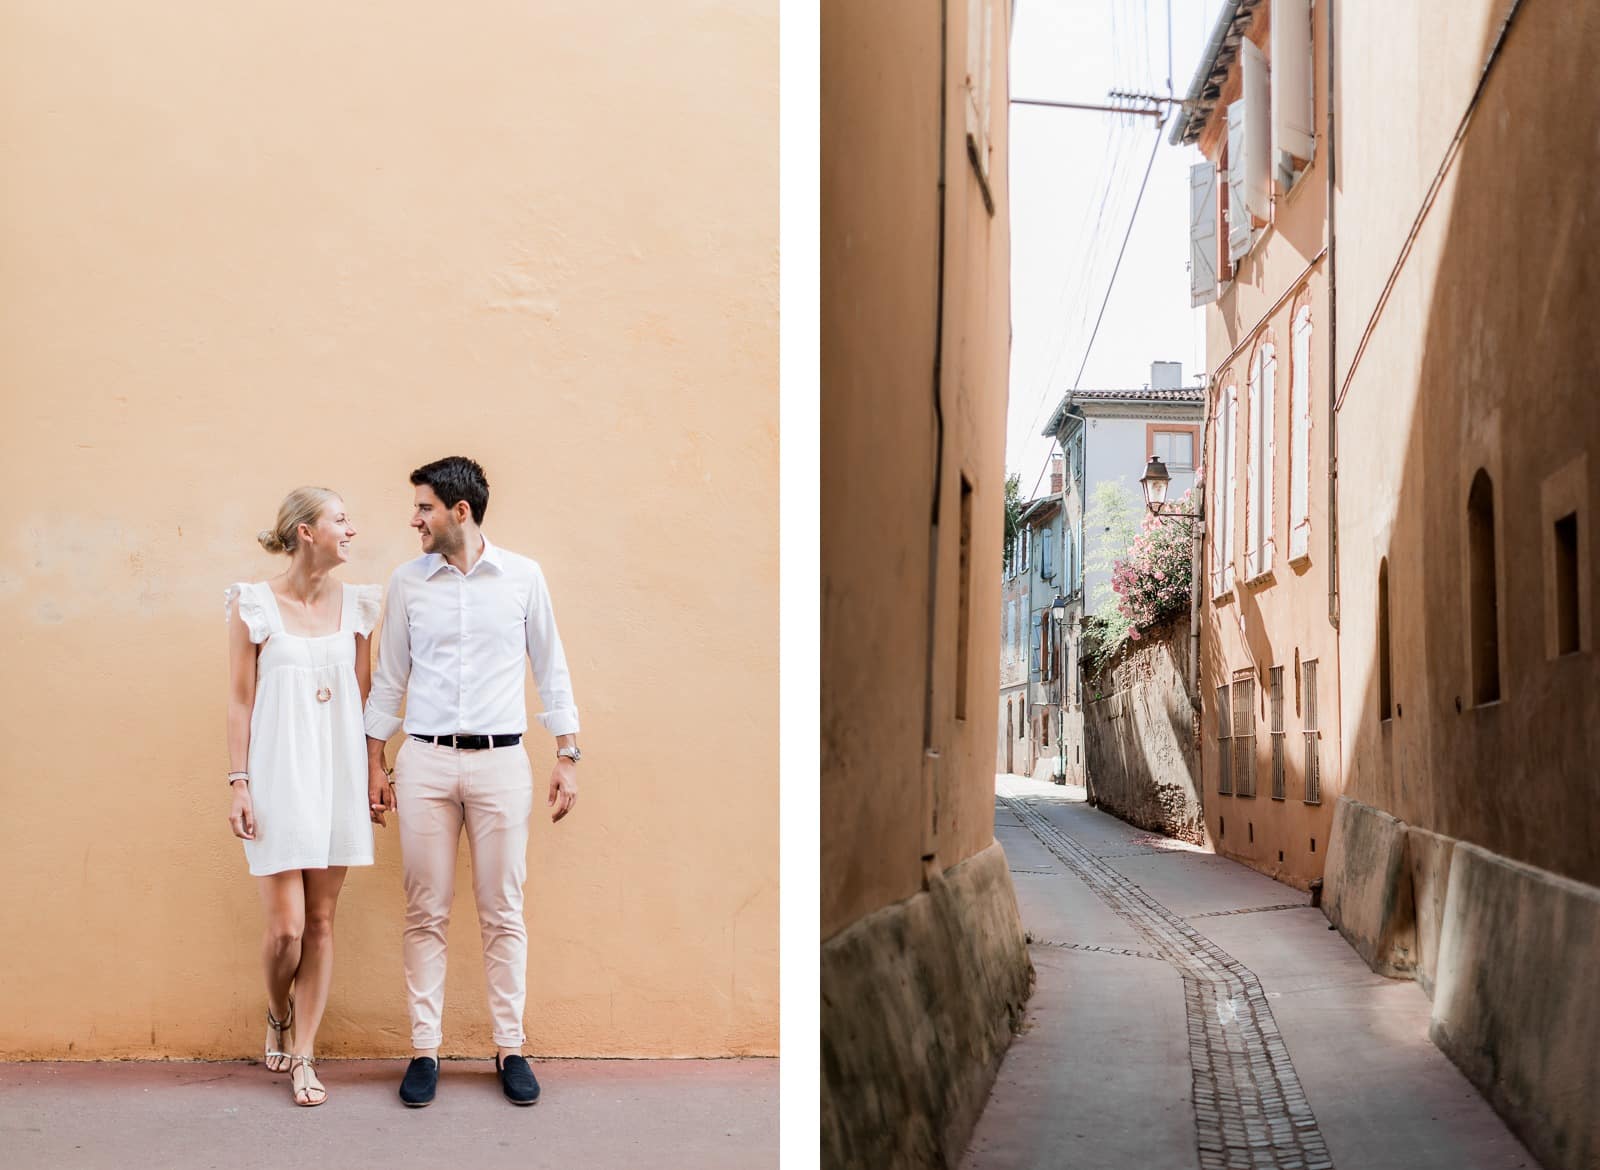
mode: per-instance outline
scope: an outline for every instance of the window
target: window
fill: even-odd
[[[1303,708],[1304,748],[1305,804],[1320,804],[1320,772],[1317,679],[1317,660],[1311,660],[1303,664],[1304,703]]]
[[[1555,549],[1555,585],[1557,653],[1561,655],[1578,652],[1581,647],[1579,615],[1580,582],[1578,548],[1578,516],[1575,511],[1557,520],[1554,525]]]
[[[1546,658],[1553,659],[1590,650],[1593,644],[1590,613],[1593,575],[1591,569],[1591,543],[1585,525],[1591,491],[1588,472],[1589,454],[1581,451],[1561,467],[1543,477],[1540,487],[1543,574],[1542,607]]]
[[[1272,124],[1272,144],[1276,175],[1281,186],[1287,189],[1298,174],[1313,157],[1315,144],[1311,0],[1272,0],[1269,37],[1271,62],[1270,97]]]
[[[1265,54],[1249,39],[1240,40],[1241,93],[1227,108],[1227,130],[1229,165],[1229,257],[1235,260],[1247,255],[1255,240],[1255,228],[1269,222],[1271,214],[1271,143],[1269,71]]]
[[[1501,695],[1498,647],[1498,618],[1493,490],[1490,478],[1485,470],[1479,469],[1469,491],[1468,511],[1469,584],[1472,688],[1474,705],[1481,705],[1498,701]]]
[[[1272,191],[1274,180],[1286,192],[1315,155],[1315,114],[1311,0],[1271,0],[1268,54],[1247,38],[1240,41],[1240,92],[1225,109],[1226,127],[1214,167],[1209,161],[1191,168],[1189,205],[1191,306],[1213,302],[1233,276],[1232,263],[1248,254],[1256,238],[1256,230],[1273,219]]]
[[[1031,558],[1032,552],[1031,528],[1024,527],[1021,534],[1022,546],[1021,564],[1024,572],[1032,572],[1033,566]]]
[[[1031,616],[1030,667],[1030,678],[1037,681],[1040,676],[1041,654],[1041,612],[1035,611]]]
[[[1041,577],[1046,580],[1052,580],[1054,576],[1053,552],[1054,546],[1053,529],[1047,528],[1042,531],[1041,560]]]
[[[1233,792],[1232,775],[1232,750],[1229,687],[1225,685],[1217,688],[1218,750],[1218,795],[1229,795]]]
[[[1292,431],[1290,461],[1291,486],[1290,493],[1290,561],[1301,559],[1309,555],[1310,533],[1309,501],[1311,416],[1310,397],[1310,357],[1311,313],[1308,305],[1297,313],[1293,327],[1291,358],[1291,423]]]
[[[1056,632],[1051,613],[1048,609],[1040,612],[1041,643],[1040,648],[1040,676],[1043,681],[1051,681],[1055,676],[1054,666],[1056,659],[1055,650]]]
[[[1285,734],[1284,721],[1283,667],[1273,667],[1270,672],[1270,701],[1272,760],[1272,799],[1285,800]]]
[[[1235,472],[1236,461],[1234,444],[1237,425],[1237,387],[1230,383],[1220,393],[1217,429],[1217,472],[1213,479],[1213,539],[1212,591],[1215,598],[1227,594],[1233,587]]]
[[[966,135],[969,158],[977,175],[983,199],[991,217],[995,211],[990,174],[992,143],[991,137],[994,45],[998,39],[1004,45],[1004,39],[995,35],[995,0],[969,0],[968,17],[966,88]]]
[[[1235,788],[1238,796],[1254,796],[1256,762],[1254,750],[1255,736],[1255,712],[1254,701],[1255,679],[1253,675],[1244,675],[1235,679],[1232,689],[1233,707],[1231,722],[1235,768]]]
[[[1389,597],[1387,559],[1383,557],[1380,561],[1378,592],[1377,615],[1379,701],[1380,721],[1391,720],[1393,711],[1392,690]]]
[[[1271,571],[1273,558],[1272,521],[1275,456],[1274,409],[1276,381],[1275,349],[1269,344],[1261,347],[1252,363],[1249,383],[1250,409],[1248,437],[1246,562],[1248,581]]]
[[[1162,460],[1170,470],[1180,472],[1193,472],[1195,464],[1194,460],[1196,441],[1196,428],[1165,429],[1147,425],[1147,440],[1150,454]]]

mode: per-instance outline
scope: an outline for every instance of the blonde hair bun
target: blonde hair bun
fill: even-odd
[[[299,544],[298,529],[301,524],[314,525],[327,502],[338,498],[337,493],[323,487],[306,486],[294,489],[282,500],[274,528],[257,533],[258,542],[270,553],[293,553]]]

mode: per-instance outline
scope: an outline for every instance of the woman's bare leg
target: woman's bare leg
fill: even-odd
[[[309,1056],[314,1055],[316,1037],[328,1000],[333,968],[333,921],[338,897],[347,873],[347,867],[331,867],[325,870],[304,870],[305,927],[298,974],[296,1004],[297,1022],[291,1054]],[[326,1096],[314,1073],[307,1069],[310,1090],[318,1096]],[[307,1081],[302,1078],[302,1094]]]
[[[266,918],[262,957],[268,992],[268,1007],[273,1016],[281,1020],[288,1018],[290,998],[301,957],[306,915],[304,884],[301,870],[291,870],[261,877],[259,886]],[[292,1029],[280,1038],[268,1025],[266,1049],[290,1052]],[[266,1064],[270,1071],[281,1072],[289,1067],[285,1057],[267,1057]]]

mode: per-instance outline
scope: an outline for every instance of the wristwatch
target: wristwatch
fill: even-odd
[[[575,764],[581,760],[582,754],[578,746],[558,748],[557,753],[557,758],[564,758],[568,759]]]

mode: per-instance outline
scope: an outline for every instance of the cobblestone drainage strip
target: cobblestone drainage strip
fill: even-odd
[[[1151,951],[1176,968],[1183,977],[1199,1158],[1202,1170],[1331,1170],[1333,1164],[1264,994],[1254,974],[1131,881],[1107,865],[1025,802],[1001,795],[1000,800],[1065,866],[1147,941]]]
[[[1253,913],[1270,912],[1309,908],[1310,904],[1306,902],[1291,903],[1204,912],[1188,916],[1190,920],[1202,918],[1239,915]]]

